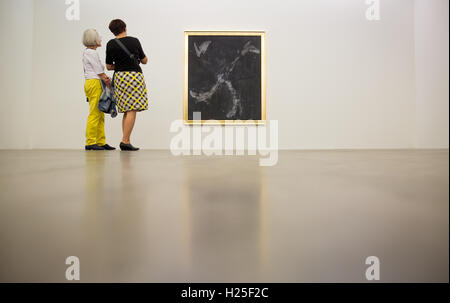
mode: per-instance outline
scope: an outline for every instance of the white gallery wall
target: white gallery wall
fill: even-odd
[[[415,7],[415,49],[416,101],[416,137],[415,146],[425,148],[430,146],[437,147],[444,147],[448,148],[449,140],[449,0],[416,0]]]
[[[13,148],[22,149],[31,147],[31,139],[30,132],[32,125],[30,113],[32,98],[32,55],[33,39],[32,35],[33,27],[33,0],[20,0],[14,1],[0,0],[0,34],[3,40],[0,47],[0,97],[0,148]]]
[[[142,148],[167,149],[173,136],[169,131],[171,122],[182,117],[184,30],[265,30],[267,38],[267,119],[279,120],[279,147],[285,149],[379,148],[448,148],[448,0],[380,0],[380,21],[368,21],[365,16],[368,6],[364,0],[250,0],[217,1],[213,0],[80,0],[80,21],[67,21],[65,0],[0,0],[0,30],[3,40],[0,50],[1,74],[0,148],[83,148],[85,127],[88,107],[84,97],[81,34],[87,28],[96,28],[103,37],[104,44],[113,37],[107,27],[112,18],[121,18],[126,22],[129,34],[140,39],[150,62],[143,69],[149,91],[150,109],[138,115],[132,143]],[[117,146],[121,138],[121,120],[106,118],[107,143]],[[104,46],[97,50],[103,60],[105,56]]]

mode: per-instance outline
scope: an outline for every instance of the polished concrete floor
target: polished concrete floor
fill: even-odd
[[[381,282],[449,282],[449,150],[347,151],[281,151],[277,166],[261,167],[256,156],[172,156],[169,151],[110,152],[52,151],[0,151],[0,282],[65,282],[66,256],[77,256],[80,260],[81,282],[365,282],[366,256],[377,256],[380,260]]]

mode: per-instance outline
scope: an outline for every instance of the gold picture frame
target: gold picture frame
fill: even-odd
[[[189,98],[189,84],[188,80],[189,72],[189,37],[192,36],[259,36],[261,43],[261,78],[261,112],[260,119],[256,120],[250,120],[257,124],[265,124],[266,120],[266,50],[265,31],[184,31],[184,77],[183,100],[183,119],[184,123],[189,125],[200,124],[225,125],[241,124],[245,123],[247,126],[249,121],[237,120],[214,120],[189,120],[188,102]]]

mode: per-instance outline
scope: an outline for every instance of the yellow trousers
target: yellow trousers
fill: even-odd
[[[88,99],[90,108],[88,117],[87,121],[86,132],[86,145],[91,145],[96,144],[100,146],[105,145],[106,141],[105,139],[104,122],[104,113],[98,109],[99,100],[102,93],[102,89],[100,79],[86,79],[84,86],[86,96]]]

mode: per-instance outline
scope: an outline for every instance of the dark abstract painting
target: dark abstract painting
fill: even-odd
[[[201,120],[217,120],[221,121],[232,120],[265,120],[263,113],[264,105],[262,70],[263,34],[259,33],[242,35],[238,34],[229,34],[222,32],[218,34],[208,33],[204,35],[198,33],[194,35],[187,35],[187,80],[185,84],[185,120],[193,120],[193,112],[201,112]]]

